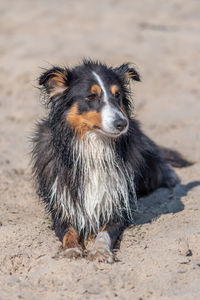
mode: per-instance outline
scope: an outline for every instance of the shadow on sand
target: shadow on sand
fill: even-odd
[[[163,214],[174,213],[180,212],[184,209],[184,205],[181,200],[181,198],[187,195],[189,191],[195,187],[200,185],[200,181],[193,181],[184,185],[180,184],[173,188],[174,189],[161,188],[149,195],[138,199],[138,212],[134,214],[135,225],[140,225],[151,222],[153,220]]]

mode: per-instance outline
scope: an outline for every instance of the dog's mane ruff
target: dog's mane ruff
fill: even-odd
[[[132,222],[131,204],[130,197],[131,194],[135,201],[136,197],[134,186],[134,173],[128,172],[121,158],[117,157],[115,146],[111,138],[101,136],[93,132],[88,132],[81,140],[75,136],[71,141],[71,148],[73,159],[73,167],[70,180],[68,182],[71,186],[64,185],[59,182],[59,173],[52,185],[50,193],[50,206],[56,206],[59,213],[59,218],[64,221],[74,225],[80,234],[87,236],[91,233],[97,233],[101,226],[116,218],[121,218],[125,217]],[[77,181],[79,186],[76,186],[78,199],[74,199],[71,189]]]

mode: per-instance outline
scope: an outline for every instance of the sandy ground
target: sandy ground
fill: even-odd
[[[27,299],[31,300],[76,299],[200,299],[200,213],[199,209],[200,193],[200,103],[199,99],[200,65],[200,1],[173,0],[117,1],[112,0],[90,1],[10,1],[0,2],[0,173],[0,299]],[[52,64],[66,64],[70,66],[80,61],[83,56],[102,60],[111,65],[118,65],[127,61],[134,62],[142,76],[143,82],[134,85],[135,114],[141,122],[146,133],[159,143],[181,151],[185,156],[196,163],[189,168],[177,170],[182,182],[171,191],[160,189],[149,196],[138,201],[140,211],[135,217],[135,225],[125,231],[116,254],[118,262],[112,265],[93,263],[84,259],[73,261],[63,258],[55,259],[56,255],[60,248],[60,244],[51,228],[51,223],[45,213],[42,205],[35,194],[30,174],[29,157],[30,146],[28,140],[35,123],[44,113],[39,100],[39,93],[35,86],[42,67],[48,67]]]

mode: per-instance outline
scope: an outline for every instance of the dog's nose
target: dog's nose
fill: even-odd
[[[127,125],[127,120],[125,118],[121,119],[123,118],[119,118],[114,121],[114,126],[117,130],[122,131]]]

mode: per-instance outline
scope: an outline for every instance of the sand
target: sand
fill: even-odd
[[[200,299],[200,217],[199,213],[200,189],[200,103],[199,99],[200,65],[200,1],[173,0],[169,1],[160,0],[126,1],[103,0],[99,1],[30,1],[20,0],[18,1],[1,1],[0,8],[0,171],[0,299],[26,299],[30,300],[77,299]],[[57,257],[60,247],[60,243],[51,229],[51,223],[34,191],[29,162],[30,143],[28,138],[33,130],[36,121],[45,114],[44,108],[40,105],[39,92],[35,87],[42,67],[48,68],[53,64],[72,66],[81,61],[82,56],[101,60],[110,65],[116,66],[128,61],[133,62],[142,76],[142,82],[133,84],[133,95],[135,106],[135,115],[140,121],[145,132],[158,143],[178,150],[187,158],[195,162],[193,166],[177,170],[182,182],[171,191],[164,189],[159,189],[151,195],[139,200],[139,211],[135,216],[135,224],[126,230],[121,240],[117,245],[116,257],[118,261],[111,265],[89,261],[85,259],[73,260]]]

